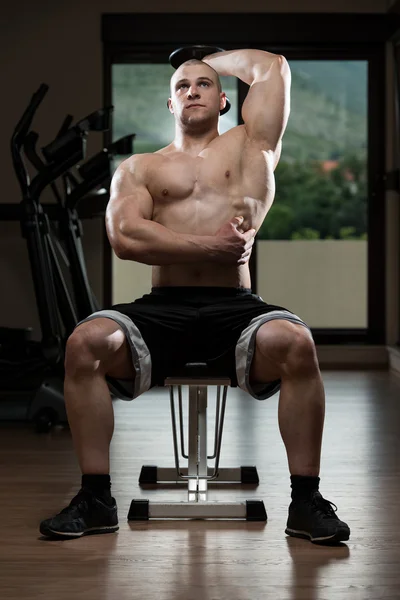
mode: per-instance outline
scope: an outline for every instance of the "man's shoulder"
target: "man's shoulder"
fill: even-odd
[[[128,173],[136,177],[139,177],[145,174],[150,167],[157,161],[157,157],[155,153],[144,153],[140,154],[134,154],[126,159],[119,165],[118,170],[123,172]]]
[[[143,153],[141,154],[134,154],[129,157],[122,162],[120,166],[125,169],[131,170],[135,170],[150,163],[154,161],[155,153]]]

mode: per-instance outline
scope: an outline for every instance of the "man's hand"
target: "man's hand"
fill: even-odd
[[[218,248],[218,261],[229,264],[244,265],[249,261],[256,232],[255,228],[243,233],[238,229],[245,219],[241,216],[235,217],[230,221],[225,224],[217,231],[216,236],[219,238],[220,244]]]

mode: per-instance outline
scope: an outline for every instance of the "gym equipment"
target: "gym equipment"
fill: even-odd
[[[170,64],[176,69],[185,62],[192,59],[202,60],[206,55],[224,51],[223,49],[215,46],[197,45],[182,47],[177,49],[170,54],[169,59]],[[226,107],[219,112],[221,116],[227,113],[231,109],[231,104],[228,98],[226,98]]]
[[[48,431],[53,424],[67,422],[63,393],[64,370],[63,365],[65,341],[79,319],[93,311],[97,305],[87,279],[85,264],[80,239],[82,228],[76,209],[79,200],[89,191],[111,179],[111,160],[115,154],[131,152],[133,135],[119,140],[81,165],[79,181],[69,171],[85,157],[86,138],[89,131],[103,132],[109,128],[112,106],[92,113],[71,127],[72,116],[66,118],[54,141],[42,148],[43,160],[35,150],[39,135],[29,130],[35,114],[49,88],[43,83],[34,95],[14,131],[11,142],[12,159],[22,194],[19,212],[22,233],[27,242],[35,293],[42,333],[42,342],[32,342],[30,338],[31,331],[6,328],[0,328],[0,420],[34,420],[37,431]],[[58,217],[59,229],[67,246],[67,254],[74,259],[68,261],[52,225],[40,202],[41,194],[47,186],[51,187],[59,205]],[[58,257],[62,257],[71,272],[76,308],[64,279]],[[64,200],[59,193],[54,181],[59,177],[63,178],[66,193]],[[25,165],[25,158],[30,161],[37,171],[31,182]]]
[[[231,384],[230,378],[219,376],[209,370],[207,363],[188,363],[180,374],[166,378],[165,386],[169,386],[175,460],[175,468],[162,468],[155,466],[143,466],[139,478],[139,485],[152,485],[163,482],[187,482],[188,497],[186,502],[155,502],[144,499],[132,500],[128,515],[128,520],[141,520],[175,518],[245,519],[249,521],[267,521],[267,516],[263,501],[259,500],[249,500],[233,502],[207,501],[208,483],[236,483],[258,485],[259,481],[256,466],[244,466],[236,468],[220,468],[219,464],[227,393],[228,388]],[[209,385],[217,387],[214,451],[211,456],[207,456],[207,395]],[[188,459],[188,468],[181,468],[179,461],[174,395],[174,386],[178,386],[181,451],[182,457]],[[182,411],[182,386],[188,386],[188,454],[185,453]],[[208,467],[207,459],[215,459],[214,467]],[[223,389],[221,404],[221,388]]]
[[[16,348],[10,341],[10,331],[7,341],[2,340],[1,349],[1,388],[4,395],[1,404],[2,416],[7,419],[34,419],[38,430],[47,430],[52,422],[67,421],[62,391],[63,387],[62,370],[63,354],[62,335],[57,308],[57,295],[56,288],[60,287],[65,295],[65,305],[71,305],[70,298],[60,274],[55,256],[55,252],[50,235],[49,221],[38,200],[45,187],[50,184],[76,161],[83,157],[83,129],[77,127],[70,134],[68,141],[69,152],[67,160],[60,160],[55,151],[47,169],[34,177],[31,181],[24,162],[23,149],[34,116],[48,90],[48,86],[43,83],[34,95],[14,130],[11,141],[11,150],[14,169],[21,189],[20,220],[22,235],[26,239],[42,335],[40,344],[29,343],[28,331],[26,336],[27,346],[21,344]],[[50,157],[52,148],[50,144],[49,151]]]
[[[76,167],[81,178],[81,183],[69,171],[64,177],[64,200],[61,206],[59,225],[60,237],[65,241],[67,253],[70,263],[70,269],[78,320],[79,322],[100,308],[89,285],[81,239],[83,235],[82,225],[79,218],[78,209],[79,202],[90,192],[101,185],[109,189],[113,172],[112,165],[113,158],[117,155],[133,155],[133,141],[136,134],[130,134],[114,142],[83,164]]]
[[[14,132],[11,144],[13,163],[22,192],[21,211],[21,227],[23,236],[27,241],[34,286],[42,333],[41,345],[45,350],[46,359],[56,365],[63,357],[63,347],[62,340],[64,336],[59,320],[58,301],[64,315],[69,315],[65,320],[69,327],[76,322],[76,316],[71,299],[58,262],[52,238],[50,222],[40,202],[40,197],[44,189],[50,185],[55,189],[54,181],[85,157],[86,137],[89,131],[106,131],[109,127],[112,106],[89,115],[72,127],[65,127],[65,123],[54,141],[41,149],[46,161],[45,165],[34,149],[39,136],[34,132],[29,132],[33,118],[48,89],[48,85],[42,84],[34,96]],[[31,182],[23,158],[29,158],[38,172]]]
[[[182,64],[187,61],[191,59],[196,59],[200,61],[207,55],[212,54],[219,52],[223,52],[224,49],[216,46],[198,45],[191,45],[193,46],[182,47],[177,49],[170,54],[169,59],[170,64],[176,69]]]
[[[90,314],[100,309],[98,302],[90,286],[88,279],[82,244],[83,228],[78,212],[78,204],[86,195],[99,186],[109,188],[112,175],[112,160],[116,155],[133,154],[133,141],[135,133],[124,137],[111,144],[82,164],[76,164],[77,176],[70,170],[62,176],[64,196],[60,194],[54,183],[51,187],[59,207],[58,228],[58,238],[55,242],[66,265],[70,271],[74,302],[74,309],[65,306],[63,296],[58,298],[60,311],[64,325],[66,338],[72,332],[77,323],[85,318]],[[25,152],[29,159],[38,171],[42,172],[46,169],[46,165],[36,152],[37,133],[31,131],[24,146]],[[61,132],[69,125],[72,118],[69,114],[62,125]],[[102,127],[108,123],[98,123],[101,131],[105,131]],[[59,151],[61,157],[65,148],[61,147]],[[60,240],[64,246],[60,247]]]

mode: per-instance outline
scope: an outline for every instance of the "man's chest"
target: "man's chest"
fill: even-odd
[[[174,200],[183,200],[190,197],[204,198],[210,195],[242,195],[260,197],[264,195],[268,173],[268,165],[262,152],[256,152],[246,153],[225,147],[219,153],[214,149],[206,149],[198,157],[193,157],[179,153],[164,157],[154,163],[154,167],[149,174],[149,181],[148,188],[155,203]]]

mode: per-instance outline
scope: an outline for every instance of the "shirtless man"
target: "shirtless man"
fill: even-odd
[[[280,157],[283,136],[290,110],[290,70],[285,57],[254,49],[212,53],[201,61],[191,60],[180,66],[171,78],[171,95],[167,103],[176,123],[175,139],[170,145],[153,154],[134,155],[120,165],[114,176],[105,221],[111,246],[118,257],[152,265],[152,292],[133,302],[97,312],[78,325],[68,340],[66,354],[65,400],[70,427],[82,474],[82,489],[62,513],[41,523],[40,532],[47,536],[76,536],[117,531],[117,505],[110,492],[109,448],[114,426],[114,415],[108,384],[114,379],[132,382],[124,398],[130,400],[174,374],[187,362],[202,361],[261,401],[280,391],[279,424],[288,459],[292,491],[286,533],[318,543],[334,543],[349,539],[350,529],[338,519],[331,505],[318,491],[325,398],[314,342],[308,325],[285,308],[269,305],[251,291],[249,263],[254,237],[272,205],[275,190],[274,171]],[[242,108],[243,124],[220,136],[218,132],[219,113],[227,103],[218,75],[234,75],[251,86]]]

